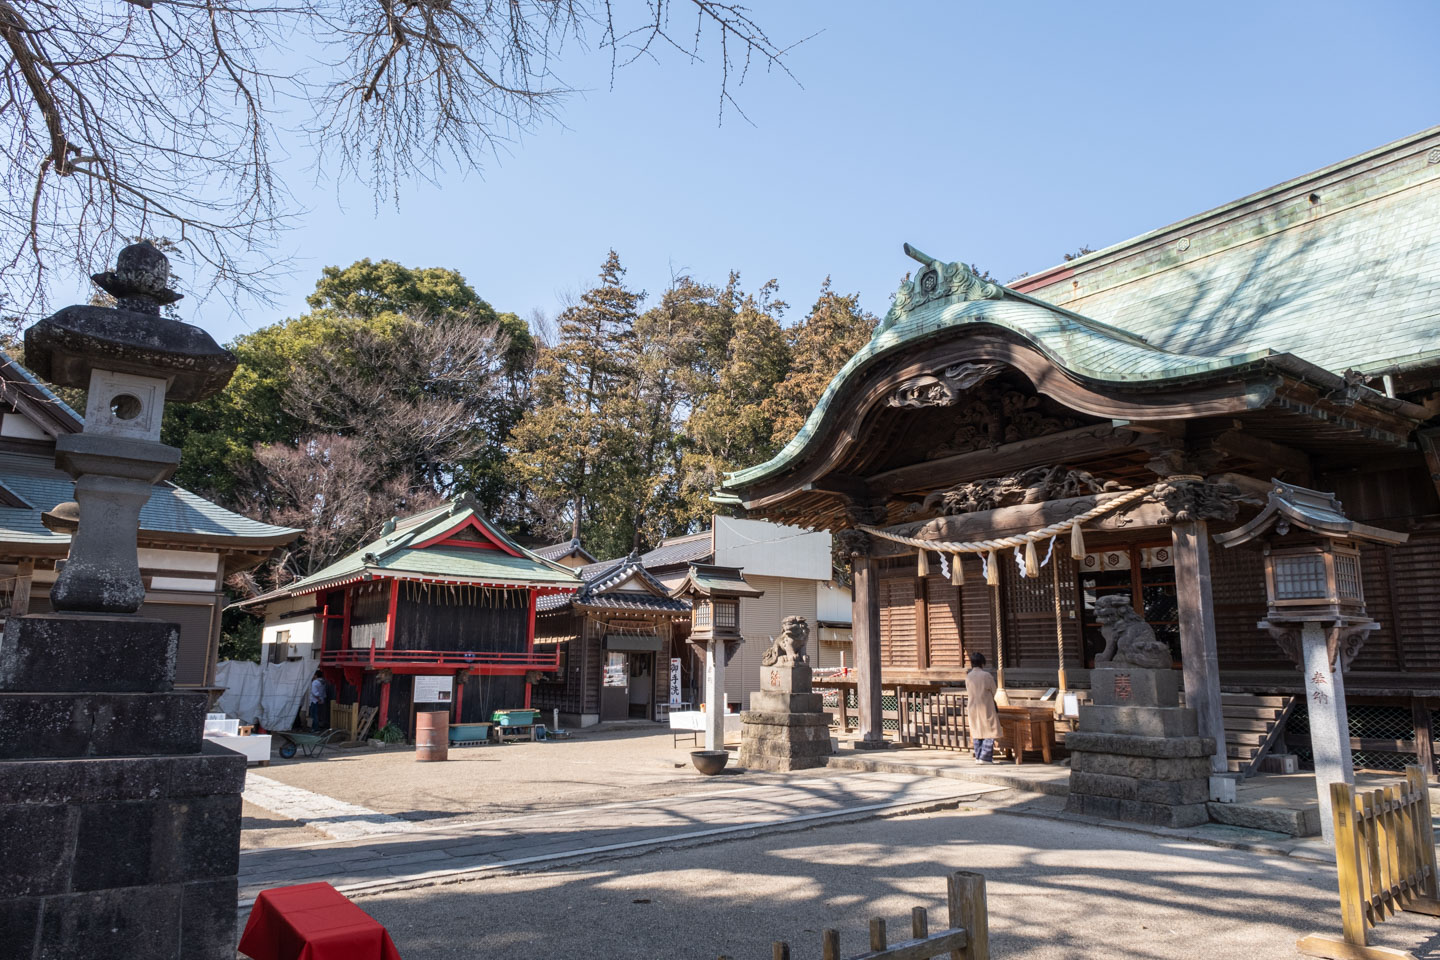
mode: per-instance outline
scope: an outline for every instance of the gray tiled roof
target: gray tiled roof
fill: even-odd
[[[267,524],[227,510],[173,484],[163,483],[155,486],[149,500],[140,511],[140,527],[143,532],[225,540],[238,538],[251,539],[268,545],[288,542],[299,534],[298,530]],[[0,460],[0,485],[29,504],[29,508],[0,507],[0,541],[45,544],[68,543],[68,535],[51,532],[41,523],[41,513],[74,498],[74,484],[70,477],[56,468],[49,458],[6,453]]]
[[[554,561],[576,554],[589,558],[591,563],[595,562],[595,558],[582,547],[578,538],[565,541],[545,546],[533,548],[532,552],[543,559]]]
[[[644,611],[686,613],[690,608],[689,602],[669,597],[666,587],[647,572],[641,558],[632,556],[588,565],[577,571],[585,582],[580,591],[572,595],[539,597],[537,603],[537,610],[544,611],[559,609],[573,602],[587,606]],[[649,594],[633,591],[608,591],[633,579],[638,579],[650,587],[653,592]]]
[[[702,533],[688,536],[668,539],[652,550],[642,555],[640,560],[647,569],[651,569],[683,564],[704,559],[713,555],[713,541],[712,532],[708,530]]]

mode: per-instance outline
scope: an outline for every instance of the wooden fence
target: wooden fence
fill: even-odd
[[[364,738],[368,733],[378,709],[374,707],[363,707],[358,703],[346,705],[332,700],[329,707],[330,728],[345,731],[348,741],[352,742]]]
[[[943,955],[955,960],[989,960],[988,919],[984,878],[979,873],[955,872],[947,878],[948,928],[934,933],[928,930],[928,913],[924,907],[914,907],[911,912],[911,937],[893,944],[888,943],[886,921],[880,917],[869,920],[869,950],[852,956],[847,960],[926,960]],[[822,960],[842,960],[839,932],[833,929],[824,929],[821,936]],[[772,945],[772,960],[790,960],[792,951],[788,942],[778,941]],[[719,960],[731,960],[723,955]]]
[[[967,698],[965,694],[949,693],[913,692],[902,688],[898,694],[898,742],[905,744],[948,750],[961,750],[970,748],[967,713]]]
[[[1351,784],[1340,782],[1331,785],[1343,938],[1313,933],[1297,942],[1297,948],[1303,955],[1341,960],[1364,958],[1397,960],[1411,955],[1391,949],[1368,946],[1369,931],[1401,910],[1440,916],[1440,901],[1437,897],[1436,851],[1426,779],[1417,765],[1405,769],[1406,783],[1358,793]]]

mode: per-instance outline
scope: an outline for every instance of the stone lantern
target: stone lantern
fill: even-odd
[[[684,580],[671,591],[671,596],[690,600],[692,607],[690,641],[704,651],[706,667],[704,690],[706,706],[705,730],[706,751],[724,750],[726,701],[725,688],[725,668],[744,641],[741,631],[740,599],[761,597],[763,593],[744,580],[740,568],[692,563]]]
[[[165,400],[196,401],[214,394],[228,382],[237,361],[201,329],[160,315],[161,307],[181,298],[169,288],[169,262],[155,246],[143,241],[122,250],[115,269],[92,278],[117,300],[115,307],[72,305],[33,325],[25,334],[26,362],[37,375],[59,385],[88,388],[84,430],[56,441],[56,464],[75,479],[75,501],[47,512],[46,524],[72,534],[68,560],[50,592],[54,613],[9,618],[0,645],[0,850],[0,924],[17,959],[55,956],[199,958],[233,958],[243,756],[201,741],[207,695],[173,690],[178,625],[135,615],[145,598],[136,549],[140,514],[156,484],[172,475],[180,451],[158,442]]]
[[[1270,633],[1282,650],[1303,670],[1322,831],[1327,840],[1334,840],[1329,784],[1339,781],[1354,783],[1343,673],[1362,647],[1366,634],[1380,626],[1366,614],[1358,543],[1365,541],[1391,545],[1407,543],[1409,535],[1351,521],[1334,495],[1275,481],[1263,510],[1247,524],[1214,537],[1227,549],[1254,541],[1263,543],[1268,615],[1256,625]]]

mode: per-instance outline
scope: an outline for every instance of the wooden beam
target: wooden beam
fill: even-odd
[[[1136,431],[1107,424],[1091,425],[1005,445],[993,450],[987,448],[884,471],[868,478],[869,487],[879,495],[903,492],[929,492],[965,480],[1002,476],[1009,472],[1041,463],[1049,464],[1074,462],[1116,451],[1132,445],[1138,437]]]
[[[888,528],[892,533],[924,539],[966,542],[1023,534],[1079,515],[1102,503],[1120,496],[1121,491],[1029,504],[1025,504],[911,523]],[[1170,512],[1162,503],[1140,500],[1129,504],[1084,524],[1085,532],[1129,530],[1168,523]],[[892,556],[915,552],[913,547],[879,540],[875,545],[875,556]]]
[[[1312,468],[1309,455],[1299,450],[1255,436],[1238,429],[1233,429],[1216,436],[1211,443],[1215,449],[1227,455],[1274,467],[1279,471],[1289,472],[1294,479],[1299,480],[1310,477]]]

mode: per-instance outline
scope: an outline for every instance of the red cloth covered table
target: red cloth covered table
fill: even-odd
[[[257,896],[239,945],[239,951],[255,960],[400,960],[400,956],[384,927],[327,883],[320,882],[265,890]]]

